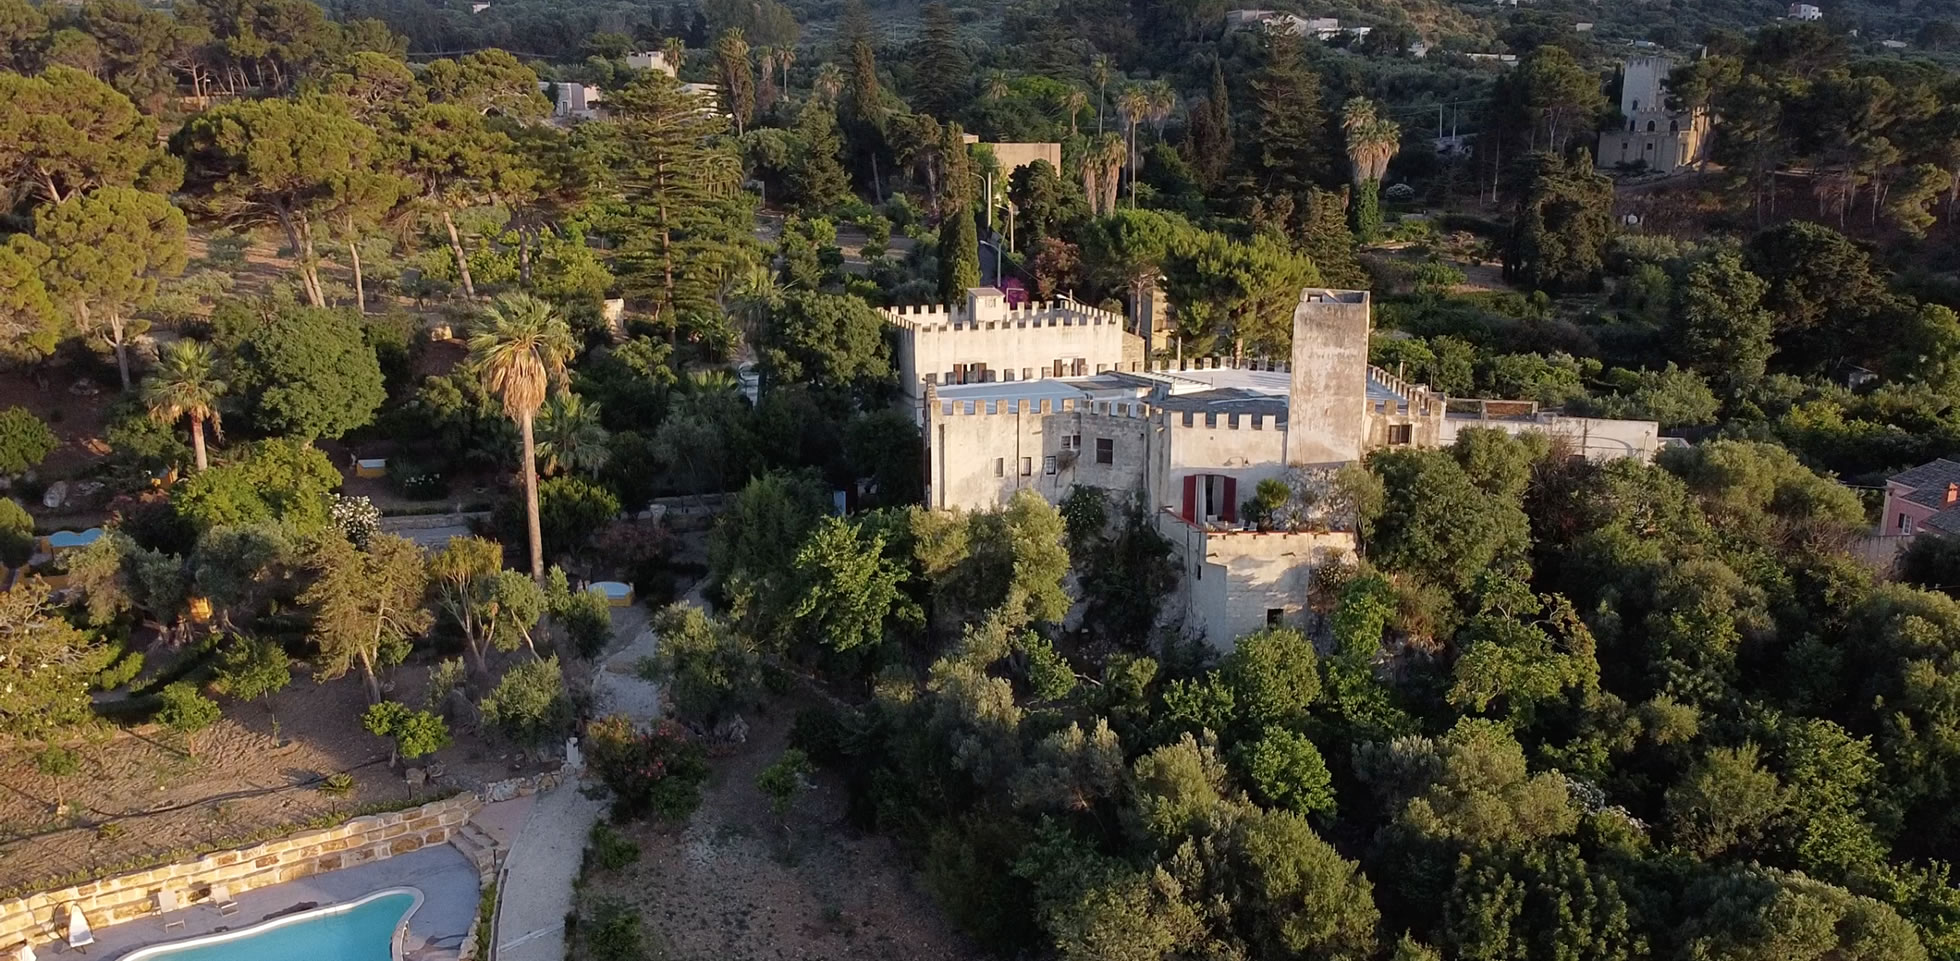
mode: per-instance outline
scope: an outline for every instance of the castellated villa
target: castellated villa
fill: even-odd
[[[1314,568],[1354,555],[1357,538],[1339,518],[1262,531],[1241,520],[1241,506],[1261,480],[1278,477],[1297,493],[1326,488],[1335,470],[1380,447],[1448,445],[1466,427],[1551,434],[1572,455],[1596,459],[1651,458],[1660,445],[1656,422],[1567,417],[1526,402],[1453,399],[1368,364],[1370,301],[1368,292],[1305,288],[1295,309],[1290,363],[1235,363],[1219,360],[1150,363],[1122,317],[1070,301],[1011,305],[1000,290],[976,287],[959,307],[893,307],[885,313],[896,333],[903,392],[914,407],[926,440],[926,503],[939,509],[983,509],[1001,505],[1025,488],[1057,504],[1076,484],[1105,488],[1117,504],[1139,496],[1174,549],[1183,577],[1173,608],[1181,610],[1186,629],[1221,644],[1270,624],[1300,624]]]

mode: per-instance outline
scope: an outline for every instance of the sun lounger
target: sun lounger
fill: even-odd
[[[158,916],[163,919],[163,929],[167,931],[183,928],[186,922],[182,917],[171,919],[168,915],[179,910],[181,906],[177,894],[173,891],[165,889],[157,891],[155,898],[156,911]]]
[[[237,913],[239,909],[237,902],[231,898],[228,886],[222,885],[213,885],[210,892],[210,899],[216,906],[221,916],[229,916]]]
[[[79,906],[71,904],[68,909],[67,930],[66,942],[69,948],[79,951],[89,945],[93,944],[95,939],[88,921]]]

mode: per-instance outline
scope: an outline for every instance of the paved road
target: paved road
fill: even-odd
[[[573,906],[573,889],[590,829],[603,815],[607,802],[586,798],[576,785],[568,784],[536,798],[506,857],[505,875],[498,891],[502,912],[498,922],[496,961],[564,961],[564,919]],[[654,643],[644,608],[637,606],[613,609],[615,652],[603,662],[593,685],[601,713],[623,712],[642,724],[658,718],[659,706],[656,688],[630,672],[639,658],[651,655]]]

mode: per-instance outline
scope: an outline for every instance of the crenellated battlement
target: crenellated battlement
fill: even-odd
[[[1286,414],[1197,412],[1193,411],[1173,411],[1165,414],[1159,421],[1173,428],[1220,430],[1276,431],[1284,429],[1288,419]]]
[[[1142,401],[1100,400],[1073,398],[1020,398],[985,400],[948,400],[934,397],[929,402],[941,416],[979,416],[1071,413],[1133,419],[1150,419],[1157,414],[1150,405]]]
[[[1402,398],[1401,402],[1385,400],[1369,400],[1368,406],[1369,412],[1377,414],[1411,414],[1425,416],[1442,414],[1447,402],[1445,395],[1425,385],[1409,382],[1381,368],[1370,365],[1367,370],[1371,380]]]
[[[1050,302],[1015,304],[1004,303],[992,311],[976,313],[970,305],[959,305],[949,308],[943,305],[902,305],[883,309],[887,322],[899,329],[916,333],[953,333],[1021,328],[1097,326],[1112,326],[1121,331],[1125,322],[1121,316],[1062,297]]]
[[[1150,366],[1150,372],[1161,373],[1174,373],[1186,371],[1231,369],[1236,370],[1291,372],[1291,363],[1261,358],[1251,358],[1245,359],[1217,356],[1154,361]]]
[[[1078,413],[1083,415],[1147,421],[1157,426],[1178,429],[1273,431],[1283,430],[1287,421],[1285,413],[1227,413],[1163,410],[1141,400],[1107,400],[1072,398],[1021,398],[981,400],[952,400],[933,397],[928,406],[940,417],[969,417],[1043,415]]]

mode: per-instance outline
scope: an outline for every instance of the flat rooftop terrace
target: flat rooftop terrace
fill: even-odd
[[[1045,378],[940,386],[935,389],[939,401],[1031,401],[1147,399],[1152,393],[1165,392],[1154,404],[1169,410],[1222,410],[1228,407],[1283,410],[1291,388],[1291,375],[1289,371],[1222,368],[1160,372],[1109,372],[1079,377]],[[1365,392],[1369,403],[1407,403],[1407,396],[1377,379],[1371,371]]]

